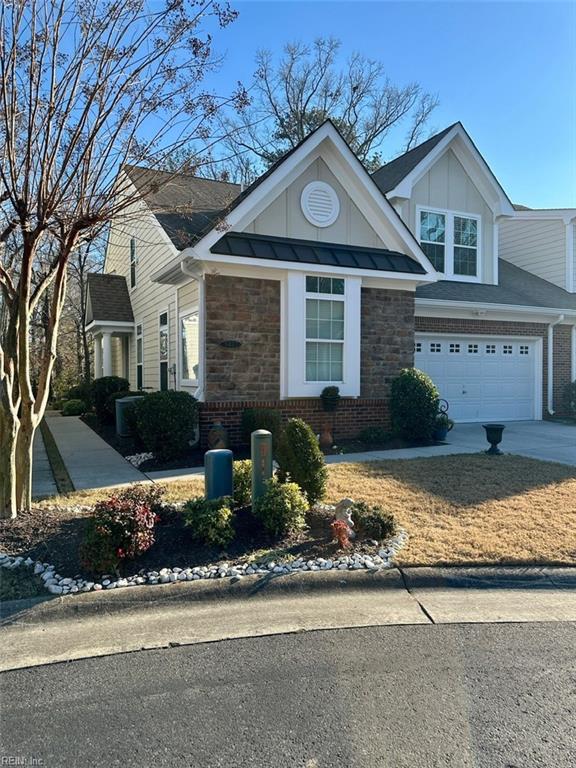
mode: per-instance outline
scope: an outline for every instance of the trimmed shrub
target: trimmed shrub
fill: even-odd
[[[69,388],[65,393],[64,400],[71,400],[75,399],[84,401],[86,404],[91,405],[92,399],[92,384],[89,382],[81,382]]]
[[[83,566],[94,573],[103,573],[117,570],[123,560],[135,558],[147,551],[154,542],[154,528],[157,518],[149,503],[135,489],[129,489],[96,504],[93,515],[89,520],[85,538],[80,549],[80,555]]]
[[[178,458],[186,454],[190,449],[190,443],[194,436],[198,417],[198,403],[189,393],[178,391],[163,391],[149,394],[135,403],[132,412],[135,425],[135,430],[146,450],[153,453],[156,458],[166,461]]]
[[[130,386],[128,380],[121,377],[113,376],[109,376],[96,379],[92,382],[91,389],[91,398],[98,420],[102,423],[110,422],[110,415],[107,406],[108,399],[113,393],[129,391]]]
[[[390,405],[392,427],[395,433],[410,442],[417,443],[428,443],[432,441],[439,404],[439,394],[437,388],[430,377],[419,369],[411,368],[402,370],[399,376],[392,381]]]
[[[63,402],[61,412],[63,416],[79,416],[83,415],[87,411],[87,407],[85,402],[79,399],[71,399]]]
[[[359,436],[359,440],[367,445],[374,445],[386,443],[391,439],[391,432],[382,426],[370,426],[372,427],[367,427],[360,432]]]
[[[252,480],[252,460],[240,460],[233,462],[233,490],[234,502],[236,506],[245,506],[249,505],[251,500]]]
[[[389,538],[397,533],[397,523],[393,514],[386,511],[379,505],[372,506],[363,501],[357,501],[350,510],[355,526],[363,537],[375,539],[379,541]]]
[[[188,501],[184,506],[182,512],[186,526],[190,528],[193,539],[215,546],[226,547],[234,537],[232,498],[224,497],[217,499],[208,500],[203,497],[199,496]]]
[[[306,527],[305,514],[309,506],[305,495],[296,483],[282,483],[276,477],[266,482],[266,490],[263,496],[256,501],[253,507],[253,513],[262,523],[265,529],[274,536],[279,536],[299,531]]]
[[[276,456],[279,467],[279,478],[285,482],[288,478],[297,484],[305,494],[310,504],[314,504],[324,496],[326,490],[327,472],[323,455],[319,447],[317,439],[310,426],[301,419],[294,418],[289,420],[281,435]]]
[[[270,431],[272,435],[273,449],[275,454],[279,443],[282,430],[282,426],[281,415],[279,411],[268,408],[248,408],[243,411],[241,423],[243,439],[245,443],[250,443],[251,433],[256,430],[263,429]]]

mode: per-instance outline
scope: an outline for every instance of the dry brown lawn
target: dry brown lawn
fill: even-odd
[[[576,565],[576,468],[513,456],[490,457],[480,454],[418,459],[330,465],[327,501],[334,502],[346,496],[378,504],[393,512],[410,537],[408,546],[400,553],[399,562],[404,565],[484,563],[539,563]],[[181,500],[203,492],[203,479],[192,479],[167,483],[168,500]],[[79,493],[58,499],[59,503],[90,504],[108,494],[105,489],[97,492]]]

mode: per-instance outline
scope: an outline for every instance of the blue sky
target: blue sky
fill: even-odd
[[[237,21],[215,37],[215,47],[227,57],[214,82],[222,87],[239,79],[248,84],[254,69],[254,52],[259,48],[279,49],[288,40],[312,41],[315,37],[332,35],[341,39],[343,59],[356,50],[383,62],[392,80],[399,84],[417,79],[427,91],[438,92],[441,103],[431,119],[431,128],[440,130],[457,119],[462,122],[513,201],[535,207],[576,207],[576,3],[541,2],[338,2],[274,1],[231,0],[240,15]],[[398,151],[399,141],[392,138],[387,154],[391,159]]]

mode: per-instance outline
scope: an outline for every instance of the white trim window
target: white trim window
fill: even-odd
[[[136,325],[136,387],[138,391],[143,390],[143,325],[140,323]]]
[[[345,284],[344,278],[337,278],[317,276],[306,276],[306,301],[305,378],[306,382],[321,382],[327,384],[340,384],[344,377],[344,348],[345,302],[344,298]]]
[[[337,385],[342,396],[357,397],[360,393],[360,332],[361,278],[292,273],[287,276],[286,289],[283,300],[282,324],[284,339],[282,346],[283,352],[283,370],[282,397],[318,397],[326,385]]]
[[[479,281],[481,273],[480,239],[481,233],[481,217],[473,214],[417,207],[417,230],[422,249],[436,270],[448,279],[463,281]]]
[[[180,378],[182,386],[198,386],[199,378],[200,356],[200,335],[199,312],[198,308],[183,311],[180,315],[179,331],[180,337]]]
[[[159,374],[160,390],[165,391],[169,389],[169,312],[167,309],[159,313]]]

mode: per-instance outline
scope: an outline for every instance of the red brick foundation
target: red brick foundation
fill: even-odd
[[[243,402],[210,402],[201,404],[200,415],[200,427],[201,445],[206,447],[208,430],[218,421],[228,430],[230,445],[237,448],[243,441],[241,426],[242,411],[247,408],[262,407],[278,410],[284,421],[296,417],[304,419],[316,433],[320,432],[322,424],[327,420],[333,428],[333,436],[336,442],[340,439],[356,437],[366,427],[379,425],[389,427],[389,412],[387,399],[342,398],[336,411],[332,413],[323,412],[320,398],[304,398],[281,401]]]

